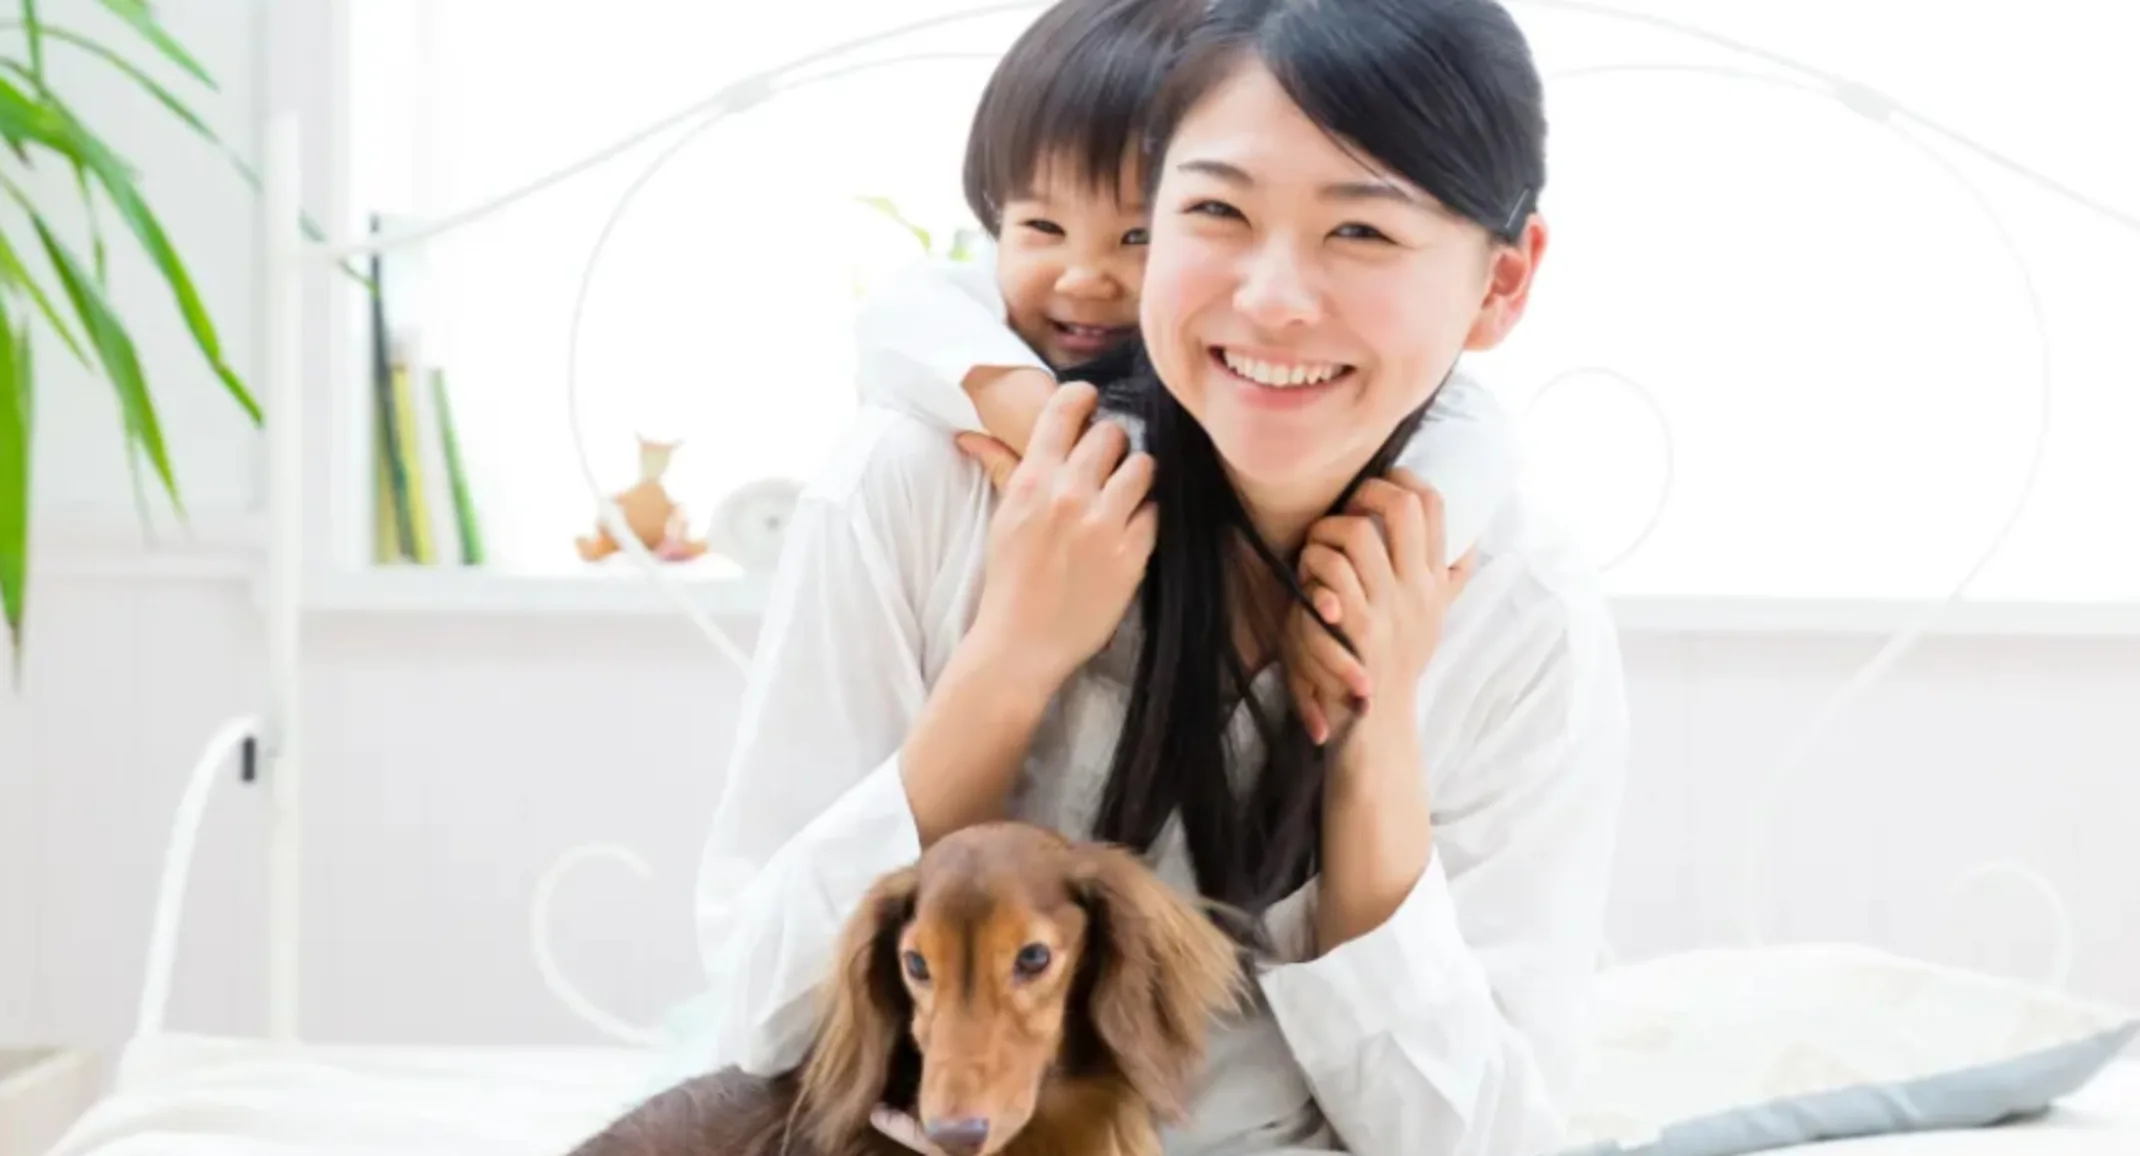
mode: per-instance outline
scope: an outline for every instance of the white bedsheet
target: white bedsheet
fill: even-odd
[[[262,1041],[174,1035],[135,1042],[122,1059],[111,1091],[69,1134],[50,1156],[406,1156],[435,1153],[457,1156],[561,1156],[572,1144],[649,1091],[662,1072],[657,1055],[623,1048],[502,1048],[300,1045],[286,1048]],[[1797,1148],[1791,1156],[2140,1156],[2140,1059],[2123,1061],[2043,1118],[1994,1129],[1836,1141]]]
[[[168,1034],[134,1042],[122,1057],[110,1089],[49,1156],[174,1156],[215,1153],[225,1156],[378,1156],[437,1153],[458,1156],[556,1156],[653,1088],[661,1059],[651,1053],[621,1048],[519,1048],[280,1045],[258,1040]]]

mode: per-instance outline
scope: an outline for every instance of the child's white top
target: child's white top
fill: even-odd
[[[1607,603],[1571,543],[1518,496],[1486,527],[1476,574],[1453,607],[1416,699],[1424,778],[1434,817],[1433,858],[1414,890],[1385,925],[1311,960],[1315,883],[1283,901],[1269,916],[1285,961],[1260,973],[1256,1013],[1220,1031],[1188,1124],[1167,1136],[1170,1153],[1253,1153],[1293,1147],[1403,1156],[1535,1156],[1556,1151],[1583,1042],[1615,848],[1628,731],[1620,659]],[[769,1073],[793,1067],[804,1055],[840,928],[876,877],[916,859],[920,841],[901,781],[899,750],[976,610],[995,495],[984,473],[930,420],[866,406],[795,509],[739,713],[737,739],[698,881],[697,918],[708,983],[693,1063]],[[1010,805],[1013,817],[1087,834],[1122,723],[1138,632],[1133,615],[1113,643],[1060,689],[1034,739]],[[1194,888],[1177,826],[1156,847],[1155,866],[1177,887]],[[1253,689],[1273,709],[1286,691],[1269,671]],[[1231,722],[1246,746],[1254,732],[1244,708]]]
[[[950,429],[982,431],[977,411],[960,384],[974,366],[1050,368],[1008,325],[1004,303],[989,264],[932,260],[909,266],[872,292],[859,309],[855,328],[859,390],[863,401],[904,412]],[[1397,463],[1422,477],[1442,495],[1448,558],[1459,558],[1513,492],[1519,464],[1514,424],[1489,390],[1459,370],[1440,389],[1419,429],[1398,455]]]

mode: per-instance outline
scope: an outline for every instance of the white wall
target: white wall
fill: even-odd
[[[591,1038],[542,989],[527,948],[527,904],[537,876],[567,846],[594,839],[632,842],[657,868],[651,883],[599,868],[571,879],[560,898],[563,962],[598,1001],[635,1020],[687,992],[694,969],[686,900],[699,830],[716,792],[738,679],[680,619],[492,618],[383,614],[322,616],[307,623],[304,706],[310,719],[303,1028],[317,1038],[522,1042]],[[0,697],[0,1043],[117,1039],[130,1024],[165,825],[194,752],[223,717],[260,706],[262,632],[243,573],[254,564],[248,524],[259,508],[258,443],[216,395],[175,322],[140,330],[204,543],[148,555],[129,532],[130,500],[108,403],[51,358],[39,479],[46,517],[24,690]],[[2075,989],[2140,1002],[2140,848],[2127,833],[2140,811],[2140,640],[1977,639],[1930,642],[1854,711],[1770,812],[1777,890],[1770,930],[1779,936],[1850,937],[2018,973],[2042,967],[2049,937],[2026,890],[2000,882],[1949,912],[1944,888],[1962,869],[2011,855],[2040,866],[2067,896],[2076,927]],[[1626,640],[1638,734],[1612,941],[1623,958],[1727,939],[1736,931],[1732,867],[1748,821],[1743,796],[1765,759],[1879,642],[1875,637],[1769,638],[1656,634]],[[182,948],[173,1026],[240,1033],[263,1026],[263,791],[238,786],[234,769],[211,809]],[[164,130],[130,93],[97,88],[79,101],[149,173],[149,191],[203,280],[244,372],[257,365],[255,252],[242,187]],[[263,2],[165,0],[165,15],[225,83],[226,100],[205,107],[248,148],[267,75],[304,65],[264,52]],[[123,297],[138,314],[159,316],[157,289],[122,262]]]

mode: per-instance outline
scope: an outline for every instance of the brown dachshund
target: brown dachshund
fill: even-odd
[[[873,1128],[869,1116],[880,1104],[908,1112],[939,1150],[957,1156],[1158,1156],[1159,1126],[1182,1117],[1212,1019],[1237,1010],[1246,991],[1240,952],[1220,928],[1123,849],[1071,841],[1034,825],[1003,823],[968,828],[939,841],[914,865],[881,878],[845,926],[814,1045],[799,1070],[765,1080],[730,1069],[684,1082],[649,1099],[574,1150],[573,1156],[915,1156]]]

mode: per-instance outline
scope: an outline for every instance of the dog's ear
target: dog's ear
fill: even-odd
[[[1116,1067],[1162,1119],[1176,1120],[1185,1112],[1192,1078],[1202,1061],[1211,1019],[1238,1009],[1246,995],[1245,978],[1232,940],[1128,851],[1106,844],[1079,848],[1072,889],[1091,919],[1085,951],[1091,979],[1085,1012]]]
[[[819,1033],[803,1074],[803,1095],[810,1105],[811,1127],[827,1151],[838,1149],[849,1137],[868,1131],[870,1113],[888,1093],[896,1055],[907,1046],[912,1003],[900,974],[898,940],[914,909],[918,873],[907,867],[881,877],[848,919],[836,950],[834,970],[824,987]]]

